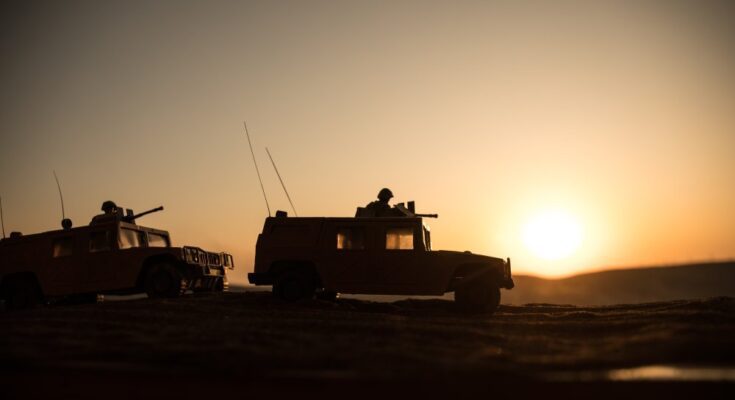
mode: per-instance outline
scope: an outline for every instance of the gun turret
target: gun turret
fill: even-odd
[[[132,223],[134,223],[136,219],[141,217],[155,212],[161,211],[165,208],[163,206],[159,206],[159,207],[142,212],[137,214],[133,214],[131,209],[128,213],[129,214],[125,216],[121,219],[125,222]]]
[[[419,217],[434,218],[438,218],[438,214],[425,214],[415,213],[415,203],[411,200],[408,204],[408,209],[403,203],[395,204],[394,208],[407,217]]]

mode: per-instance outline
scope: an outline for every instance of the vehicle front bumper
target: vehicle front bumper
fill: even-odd
[[[273,285],[273,280],[271,275],[266,273],[248,273],[248,280],[251,284],[258,285]]]
[[[512,280],[511,261],[509,257],[508,257],[504,265],[503,282],[501,282],[501,287],[506,289],[510,289],[514,288],[515,285],[513,279]]]

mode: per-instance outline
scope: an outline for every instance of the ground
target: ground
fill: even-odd
[[[723,298],[599,307],[537,304],[501,306],[495,314],[461,314],[451,301],[434,299],[384,303],[353,299],[283,303],[264,292],[189,295],[178,299],[148,299],[80,305],[55,306],[0,314],[2,370],[2,383],[12,398],[66,394],[77,397],[129,397],[140,394],[172,394],[182,390],[188,395],[273,392],[336,391],[347,397],[396,390],[430,394],[462,392],[467,394],[499,392],[537,393],[571,387],[577,395],[657,392],[731,394],[735,359],[735,299]],[[616,381],[637,371],[631,368],[653,365],[703,367],[727,375],[730,383],[687,380],[685,375],[672,381]]]

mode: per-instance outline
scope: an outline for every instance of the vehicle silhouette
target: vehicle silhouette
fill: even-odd
[[[137,215],[130,210],[124,215],[95,219],[87,226],[71,228],[71,221],[64,220],[64,229],[28,235],[13,232],[9,238],[0,241],[0,297],[9,309],[25,308],[44,303],[67,299],[85,302],[95,302],[98,294],[125,294],[146,292],[149,297],[177,297],[188,289],[196,291],[223,291],[227,285],[226,269],[234,268],[233,258],[230,254],[209,252],[196,247],[172,247],[168,231],[136,225],[135,219],[151,212],[160,211],[160,207]]]
[[[510,261],[466,252],[446,251],[432,251],[430,232],[421,217],[411,211],[403,217],[365,217],[343,218],[313,217],[288,217],[285,212],[279,211],[276,216],[267,218],[257,240],[254,272],[248,275],[249,281],[256,285],[273,285],[273,294],[285,300],[292,301],[317,295],[324,298],[334,298],[337,293],[403,295],[439,295],[454,291],[456,303],[463,309],[493,311],[500,302],[500,288],[510,289],[514,286]]]

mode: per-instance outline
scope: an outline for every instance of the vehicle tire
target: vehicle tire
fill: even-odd
[[[330,301],[334,301],[339,297],[339,293],[335,291],[323,290],[321,291],[317,291],[316,294],[316,298],[320,300]]]
[[[173,265],[166,263],[160,263],[152,266],[147,275],[144,283],[145,291],[150,298],[170,298],[179,297],[183,292],[182,285],[184,281],[182,274]]]
[[[284,272],[278,276],[273,285],[273,294],[286,301],[295,301],[303,299],[312,298],[315,292],[315,288],[313,280],[310,276],[304,273],[296,272]]]
[[[2,291],[2,296],[7,310],[14,310],[32,308],[42,303],[43,297],[37,283],[34,278],[26,277],[10,278],[10,280],[3,284]]]
[[[500,288],[490,279],[484,278],[480,278],[468,284],[460,287],[455,291],[455,302],[463,311],[480,312],[494,312],[498,307],[500,300]]]

